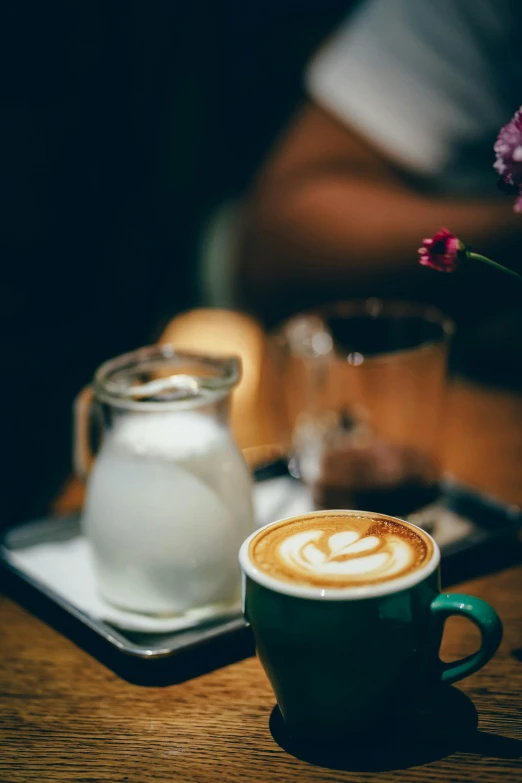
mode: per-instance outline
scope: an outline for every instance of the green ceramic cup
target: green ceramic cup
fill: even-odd
[[[257,531],[242,544],[239,556],[243,579],[243,602],[245,619],[253,630],[258,656],[270,681],[287,728],[294,735],[321,740],[337,740],[342,737],[364,733],[410,709],[413,703],[430,697],[430,692],[441,683],[452,684],[475,672],[487,663],[497,650],[502,636],[501,621],[492,607],[478,598],[463,594],[440,594],[439,573],[440,551],[433,538],[433,553],[428,563],[411,574],[372,586],[338,589],[299,586],[277,580],[256,568],[249,558],[249,546]],[[461,615],[472,621],[481,630],[482,642],[478,651],[462,660],[446,663],[440,660],[439,651],[445,620],[452,615]]]

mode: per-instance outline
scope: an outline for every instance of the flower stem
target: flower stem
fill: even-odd
[[[468,251],[466,256],[471,259],[485,263],[511,275],[516,278],[520,281],[522,281],[522,276],[513,270],[502,265],[480,254],[474,252]]]

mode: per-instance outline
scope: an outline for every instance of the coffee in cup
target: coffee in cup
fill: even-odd
[[[328,512],[283,521],[265,528],[251,540],[248,557],[259,570],[275,579],[296,585],[329,588],[369,587],[412,574],[426,565],[433,556],[432,540],[420,529],[410,524],[379,515],[355,514],[348,516],[344,513]]]
[[[439,548],[429,534],[412,524],[392,517],[368,512],[338,510],[317,512],[278,521],[258,530],[243,543],[239,556],[243,577],[244,618],[252,626],[259,658],[274,690],[281,713],[291,734],[319,740],[334,740],[374,730],[380,724],[386,724],[420,698],[428,698],[438,684],[456,682],[481,668],[494,655],[502,636],[501,622],[494,610],[482,600],[463,594],[439,594]],[[447,664],[438,658],[445,619],[454,614],[465,616],[477,625],[482,635],[482,645],[474,655]]]

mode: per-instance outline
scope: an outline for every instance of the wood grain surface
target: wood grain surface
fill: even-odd
[[[469,781],[474,783],[522,781],[522,566],[516,566],[458,586],[491,602],[499,612],[504,624],[504,639],[499,652],[485,668],[447,692],[411,725],[389,727],[387,737],[374,737],[368,745],[334,750],[297,745],[285,735],[274,709],[275,700],[257,659],[249,658],[167,687],[143,687],[123,680],[96,659],[6,597],[0,597],[0,783],[95,783],[172,783],[202,783],[260,781],[283,783],[315,781]],[[522,502],[522,399],[502,393],[461,385],[454,387],[446,452],[446,466],[471,484],[504,497],[508,502]],[[475,627],[463,620],[449,620],[443,643],[443,658],[454,659],[473,651],[479,641]]]

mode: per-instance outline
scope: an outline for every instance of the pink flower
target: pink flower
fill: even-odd
[[[494,148],[496,155],[496,161],[494,167],[500,175],[500,185],[502,189],[517,196],[514,207],[515,212],[522,212],[522,108],[521,106],[512,119],[500,130]]]
[[[465,251],[463,245],[457,237],[445,228],[443,228],[432,237],[423,239],[422,246],[418,251],[420,256],[420,263],[441,272],[451,272],[455,271],[461,258],[460,257]]]
[[[454,272],[462,261],[478,261],[489,265],[522,281],[522,276],[513,270],[502,265],[483,255],[472,251],[470,247],[464,245],[458,237],[444,227],[431,238],[423,239],[422,247],[418,250],[421,264],[443,272]]]

